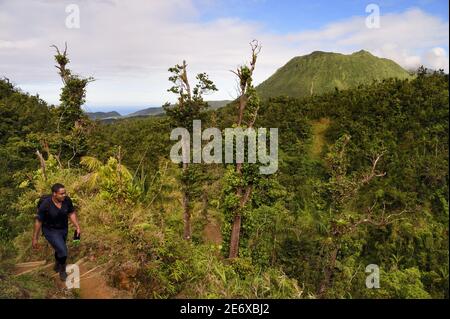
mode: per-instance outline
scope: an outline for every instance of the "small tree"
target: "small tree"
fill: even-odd
[[[63,136],[63,143],[67,146],[71,153],[68,159],[68,166],[70,166],[70,161],[76,157],[82,155],[85,147],[85,130],[88,119],[80,107],[85,103],[86,89],[88,83],[94,81],[93,77],[83,78],[77,75],[73,74],[71,70],[66,67],[70,61],[67,55],[67,42],[62,53],[56,45],[52,45],[56,50],[55,59],[57,63],[56,67],[64,85],[61,92],[60,99],[60,105],[57,109],[58,122],[57,123],[57,133]],[[58,159],[61,155],[63,145],[61,142],[59,150]]]
[[[61,53],[57,46],[52,45],[56,50],[55,59],[57,63],[56,67],[64,85],[60,97],[59,115],[58,130],[61,126],[64,129],[69,130],[75,127],[76,123],[85,117],[81,107],[85,102],[86,90],[87,83],[94,81],[93,77],[83,78],[77,75],[73,74],[71,70],[67,68],[67,65],[70,61],[67,55],[67,43],[63,52]]]
[[[231,229],[229,249],[229,258],[234,258],[238,256],[241,229],[242,217],[245,207],[251,199],[253,189],[257,176],[257,172],[254,165],[248,165],[244,168],[243,163],[235,163],[233,171],[229,171],[226,177],[224,214],[226,218],[231,217]],[[251,58],[250,65],[243,65],[238,67],[236,71],[232,71],[238,78],[238,91],[237,118],[234,127],[245,129],[252,129],[256,120],[260,102],[255,89],[253,86],[252,78],[258,56],[262,46],[255,40],[250,43],[251,49]]]
[[[207,94],[213,91],[217,91],[217,89],[206,73],[201,73],[196,76],[198,82],[192,90],[191,88],[187,73],[187,65],[185,61],[180,65],[176,65],[168,70],[172,74],[168,80],[174,84],[168,91],[178,95],[178,99],[176,105],[171,105],[167,102],[163,107],[175,127],[182,127],[187,129],[192,137],[193,129],[193,120],[197,119],[201,119],[203,111],[208,107],[208,103],[203,100],[203,95]],[[187,240],[191,239],[191,204],[192,198],[200,191],[201,180],[200,171],[196,165],[182,162],[182,175],[181,175],[183,215],[184,223],[184,238]]]

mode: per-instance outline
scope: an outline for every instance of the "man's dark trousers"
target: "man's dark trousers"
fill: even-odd
[[[67,249],[66,242],[68,231],[67,227],[62,229],[46,227],[44,226],[42,229],[44,236],[51,245],[55,251],[55,258],[57,262],[61,265],[65,265],[67,257],[68,250]]]

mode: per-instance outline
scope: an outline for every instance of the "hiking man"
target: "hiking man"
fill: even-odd
[[[60,280],[66,281],[67,276],[66,269],[67,249],[66,242],[68,231],[68,220],[70,220],[76,229],[77,237],[81,232],[71,199],[67,196],[64,185],[57,183],[51,187],[52,195],[41,198],[36,215],[32,243],[34,250],[39,248],[38,240],[41,228],[44,236],[51,245],[55,251],[55,263],[54,270],[59,273]]]

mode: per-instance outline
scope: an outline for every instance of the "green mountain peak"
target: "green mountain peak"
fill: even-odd
[[[410,77],[409,73],[400,66],[391,60],[377,57],[365,50],[361,50],[350,54],[344,54],[331,52],[315,51],[307,55],[295,57],[277,71],[270,77],[256,88],[258,92],[263,99],[282,95],[299,98],[331,92],[337,88],[341,90],[356,87],[359,85],[372,83],[375,79],[379,81],[388,78],[396,78],[405,79]]]

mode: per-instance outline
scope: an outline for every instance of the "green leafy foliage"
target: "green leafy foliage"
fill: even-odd
[[[84,233],[80,247],[70,247],[72,258],[88,257],[107,265],[111,283],[122,289],[129,289],[134,297],[152,298],[448,298],[448,74],[420,69],[414,79],[389,79],[323,95],[298,99],[283,96],[260,101],[251,85],[250,66],[239,68],[243,84],[248,83],[247,107],[240,124],[245,129],[255,118],[254,127],[279,127],[279,171],[269,178],[257,173],[258,166],[244,164],[239,175],[235,165],[190,165],[189,170],[182,171],[168,159],[170,146],[169,135],[171,127],[192,123],[192,119],[201,118],[206,125],[224,128],[236,125],[236,101],[219,110],[205,111],[200,98],[212,84],[204,74],[198,76],[189,98],[185,87],[178,85],[183,68],[172,68],[174,88],[180,103],[170,107],[171,116],[140,119],[126,119],[110,124],[75,125],[62,136],[56,131],[60,113],[39,98],[23,93],[6,80],[0,80],[0,255],[0,296],[9,298],[52,297],[54,293],[39,274],[18,279],[12,276],[11,262],[53,258],[51,249],[33,253],[30,246],[31,230],[37,198],[48,191],[52,183],[63,182],[76,205]],[[237,211],[241,213],[242,223],[238,258],[226,259],[233,219]],[[193,241],[183,241],[183,194],[189,194]],[[376,263],[380,269],[380,289],[367,289],[365,267]],[[253,187],[248,202],[241,208],[237,189]],[[86,153],[81,166],[67,165],[75,147],[77,157]],[[45,175],[35,153],[37,149],[44,155]],[[67,60],[57,60],[67,73]],[[67,148],[59,148],[67,136]]]

